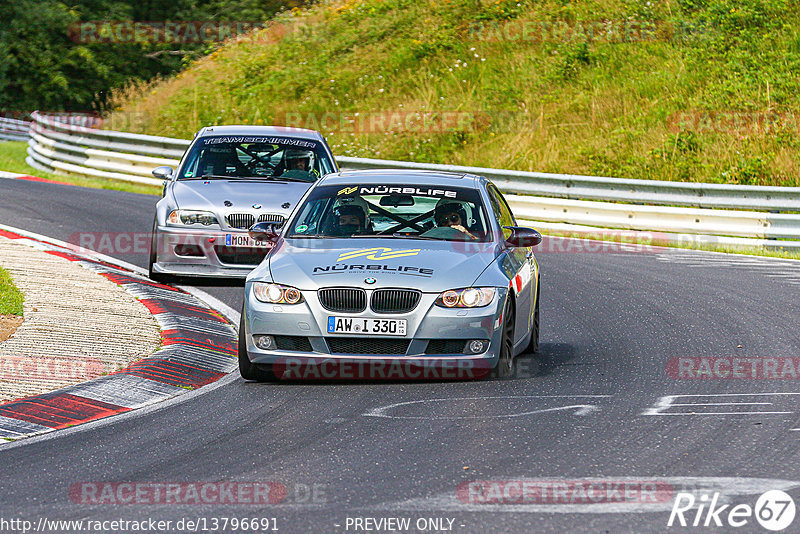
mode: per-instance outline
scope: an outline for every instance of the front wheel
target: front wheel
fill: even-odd
[[[238,342],[238,361],[240,374],[243,379],[261,382],[273,380],[274,376],[270,366],[256,365],[251,362],[247,353],[245,325],[245,314],[243,307],[240,320]]]
[[[539,290],[540,285],[537,281],[535,307],[532,327],[531,330],[531,338],[528,346],[526,352],[530,354],[534,354],[538,352],[539,346],[540,315],[539,308],[539,304],[540,300],[539,295],[540,291]]]
[[[157,249],[158,245],[157,234],[157,217],[154,221],[153,224],[149,254],[148,275],[151,280],[161,283],[165,283],[169,281],[170,277],[168,275],[154,271],[154,265],[157,261]]]
[[[515,318],[514,309],[511,303],[511,299],[507,298],[503,313],[503,327],[501,341],[501,351],[498,363],[492,370],[490,376],[493,378],[508,378],[513,374],[514,358],[513,350],[514,338],[514,324]]]

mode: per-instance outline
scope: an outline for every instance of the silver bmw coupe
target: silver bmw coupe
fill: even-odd
[[[171,275],[217,277],[245,277],[264,257],[273,243],[252,239],[248,234],[249,228],[259,222],[282,223],[311,185],[322,176],[338,170],[330,149],[322,135],[315,131],[293,128],[258,126],[214,126],[200,130],[181,160],[177,170],[167,167],[159,167],[153,171],[154,176],[165,180],[163,198],[157,203],[150,246],[149,268],[150,278],[163,280]]]
[[[539,232],[519,226],[499,189],[484,177],[462,174],[399,170],[395,171],[353,171],[330,174],[317,181],[300,202],[290,219],[281,227],[270,222],[258,223],[249,231],[252,239],[275,244],[263,262],[247,276],[239,336],[240,373],[245,379],[471,378],[511,375],[517,354],[537,351],[539,331],[539,268],[531,249],[542,241]]]

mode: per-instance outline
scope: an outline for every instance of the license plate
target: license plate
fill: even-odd
[[[403,319],[392,319],[362,318],[329,316],[327,332],[334,334],[345,333],[354,334],[386,335],[391,336],[406,336],[407,320]]]
[[[248,234],[226,234],[226,238],[225,245],[227,246],[253,248],[270,248],[274,245],[270,242],[259,241],[252,239]]]

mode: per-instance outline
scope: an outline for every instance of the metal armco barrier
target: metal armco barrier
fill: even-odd
[[[531,222],[542,229],[565,232],[585,233],[605,229],[656,233],[661,241],[742,246],[762,246],[800,249],[800,214],[779,212],[800,212],[800,188],[656,181],[552,174],[496,169],[345,157],[337,157],[338,164],[351,169],[379,169],[400,168],[478,174],[491,179],[506,195],[518,219]],[[176,167],[190,141],[186,140],[97,129],[74,124],[33,112],[27,161],[33,167],[52,172],[84,175],[157,185],[163,183],[150,175],[152,168],[162,165]]]
[[[614,201],[679,206],[776,211],[800,211],[800,188],[788,187],[756,186],[628,179],[531,172],[486,168],[345,157],[337,157],[337,161],[352,168],[367,169],[394,168],[424,169],[477,174],[489,178],[504,192],[520,194],[530,194],[560,198]]]
[[[46,116],[33,112],[27,162],[35,168],[51,172],[81,175],[155,185],[161,185],[161,181],[152,177],[151,169],[163,165],[176,167],[183,153],[189,145],[190,141],[172,138],[140,135],[93,128],[64,122],[57,117]]]
[[[29,131],[31,124],[30,122],[2,117],[0,117],[0,139],[4,140],[23,141],[27,141],[29,138]]]

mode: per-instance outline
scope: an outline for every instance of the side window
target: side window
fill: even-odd
[[[501,227],[512,226],[516,226],[516,222],[510,209],[501,194],[493,184],[490,184],[488,190],[494,213],[506,239],[510,237],[511,231]]]

